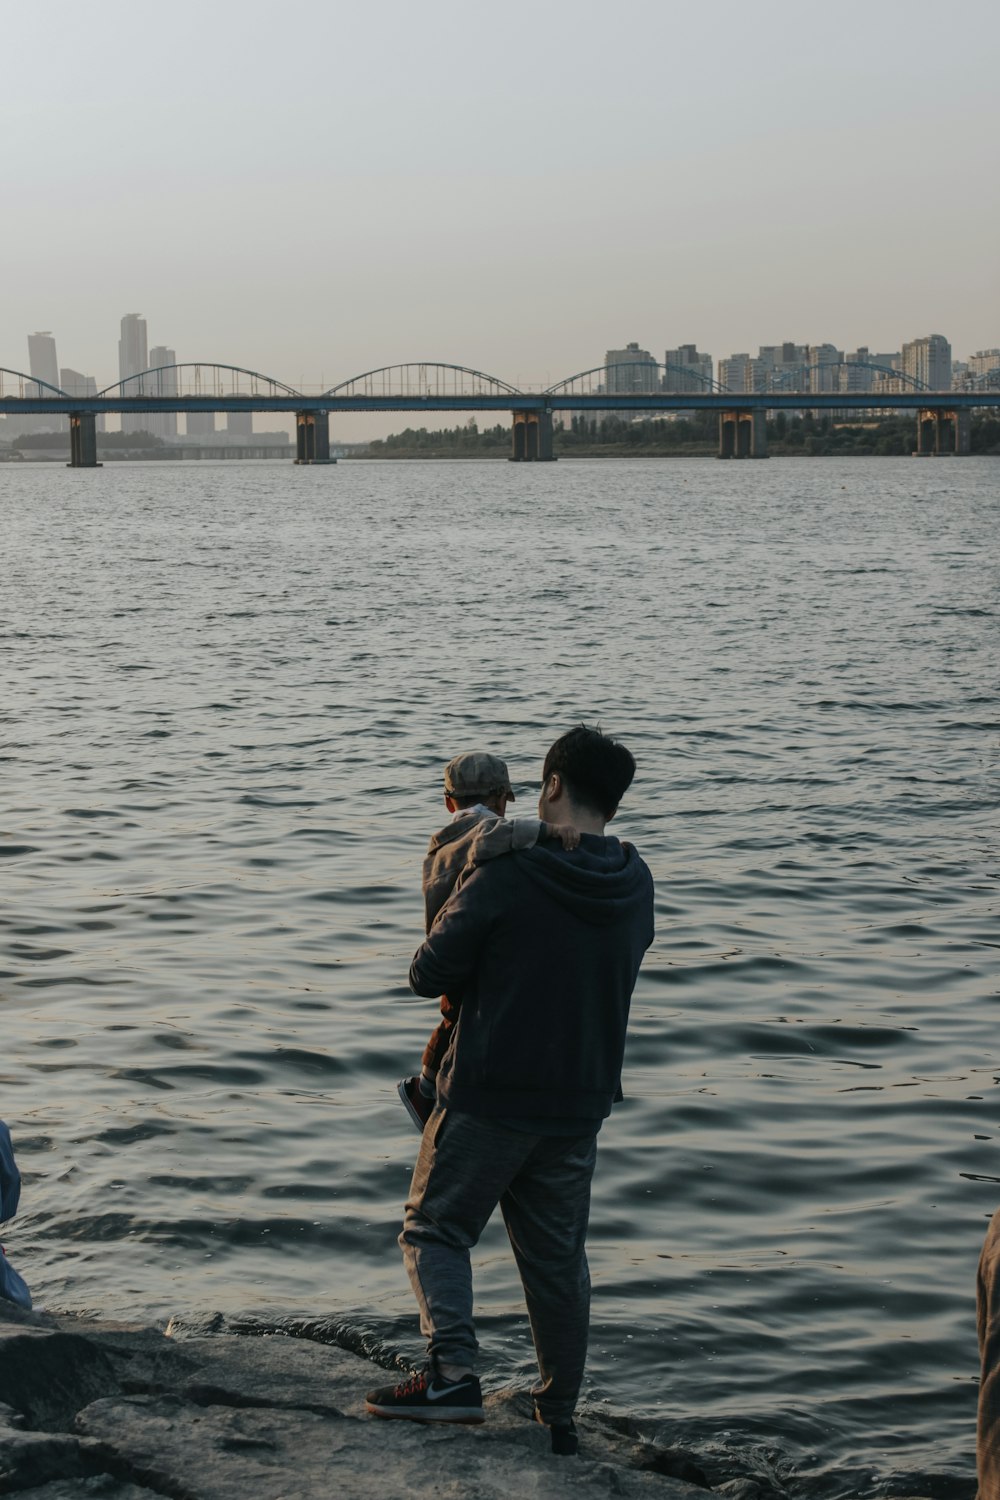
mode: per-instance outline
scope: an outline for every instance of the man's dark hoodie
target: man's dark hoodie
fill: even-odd
[[[459,884],[415,956],[410,971],[410,987],[421,996],[461,995],[461,1013],[454,1040],[438,1075],[438,1098],[445,1106],[479,1116],[604,1118],[619,1092],[630,999],[643,955],[653,938],[653,887],[650,872],[633,847],[612,837],[584,834],[576,851],[540,846],[475,868]]]

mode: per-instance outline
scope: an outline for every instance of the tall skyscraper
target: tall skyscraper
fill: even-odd
[[[817,392],[831,392],[840,389],[839,367],[843,362],[843,353],[830,343],[808,347],[808,389]]]
[[[674,393],[703,392],[712,390],[713,363],[711,355],[699,353],[695,345],[689,344],[665,351],[664,360],[665,370],[662,389]]]
[[[145,319],[138,313],[129,313],[121,319],[121,334],[118,346],[119,360],[119,377],[122,381],[148,368],[147,327]],[[148,431],[150,418],[145,414],[122,414],[120,429],[124,432]],[[142,382],[130,381],[123,391],[125,395],[143,395]]]
[[[978,351],[969,357],[968,372],[973,383],[979,386],[993,389],[1000,388],[1000,349],[995,348]]]
[[[252,437],[253,431],[253,414],[249,412],[229,412],[227,416],[226,427],[227,433],[232,436],[246,438]]]
[[[51,394],[47,387],[59,388],[59,376],[55,340],[48,331],[28,335],[29,371],[36,381],[46,382],[44,385],[33,385],[27,388],[26,393],[43,397]],[[17,431],[24,434],[63,430],[66,420],[64,416],[47,417],[41,414],[12,419]]]
[[[176,352],[164,346],[155,346],[149,353],[149,368],[157,373],[150,377],[149,393],[166,396],[175,396],[178,392],[178,373],[176,369]],[[171,412],[151,414],[146,418],[147,430],[165,440],[175,438],[178,430],[177,413]]]
[[[52,387],[59,388],[59,373],[55,340],[49,331],[35,333],[28,336],[29,370],[32,376]],[[43,393],[39,388],[39,394]]]
[[[728,358],[720,359],[717,366],[717,377],[719,385],[726,391],[740,393],[753,391],[756,361],[747,353],[732,353]]]
[[[943,335],[934,334],[902,344],[902,372],[931,390],[940,391],[950,390],[951,384],[951,371],[952,353],[950,343]]]
[[[628,343],[624,349],[608,350],[605,357],[605,389],[608,394],[654,393],[659,387],[659,371],[657,362],[650,352],[639,348],[638,343]]]

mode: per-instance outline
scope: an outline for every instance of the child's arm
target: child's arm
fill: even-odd
[[[507,819],[500,817],[480,824],[469,850],[469,865],[478,865],[505,854],[534,847],[541,836],[543,825],[538,817],[525,816]]]
[[[471,846],[469,860],[470,865],[476,865],[513,851],[533,848],[543,838],[557,838],[567,850],[579,846],[580,834],[572,825],[548,823],[536,817],[523,816],[508,819],[500,818],[493,822],[482,824]]]

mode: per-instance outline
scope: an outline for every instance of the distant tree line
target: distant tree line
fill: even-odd
[[[675,419],[653,418],[629,421],[619,416],[593,417],[575,414],[567,425],[555,427],[554,444],[557,455],[608,456],[627,453],[639,456],[708,456],[718,453],[719,434],[717,412],[699,411],[684,414]],[[796,416],[781,411],[767,423],[768,453],[810,456],[836,455],[881,456],[912,454],[916,445],[916,414],[912,413],[851,421],[840,420],[827,413],[815,417],[808,411]],[[502,423],[480,431],[474,419],[465,425],[439,431],[410,428],[368,445],[372,457],[456,457],[482,455],[508,456],[511,445],[510,428]],[[1000,416],[975,415],[971,427],[972,453],[1000,453]]]
[[[438,431],[429,431],[425,428],[415,429],[408,428],[384,439],[374,440],[368,445],[372,456],[402,456],[406,455],[460,457],[501,451],[505,455],[509,453],[511,443],[510,428],[501,424],[480,431],[476,422],[471,419],[467,424]]]

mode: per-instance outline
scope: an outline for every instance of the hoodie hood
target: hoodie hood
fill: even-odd
[[[499,820],[499,815],[479,805],[464,810],[431,836],[428,847],[428,856],[435,854],[437,850],[466,837],[471,829],[487,819]]]
[[[611,837],[584,834],[576,851],[539,846],[516,855],[525,875],[552,899],[580,919],[594,926],[607,926],[629,920],[641,909],[649,906],[652,880],[649,870],[632,845]]]

